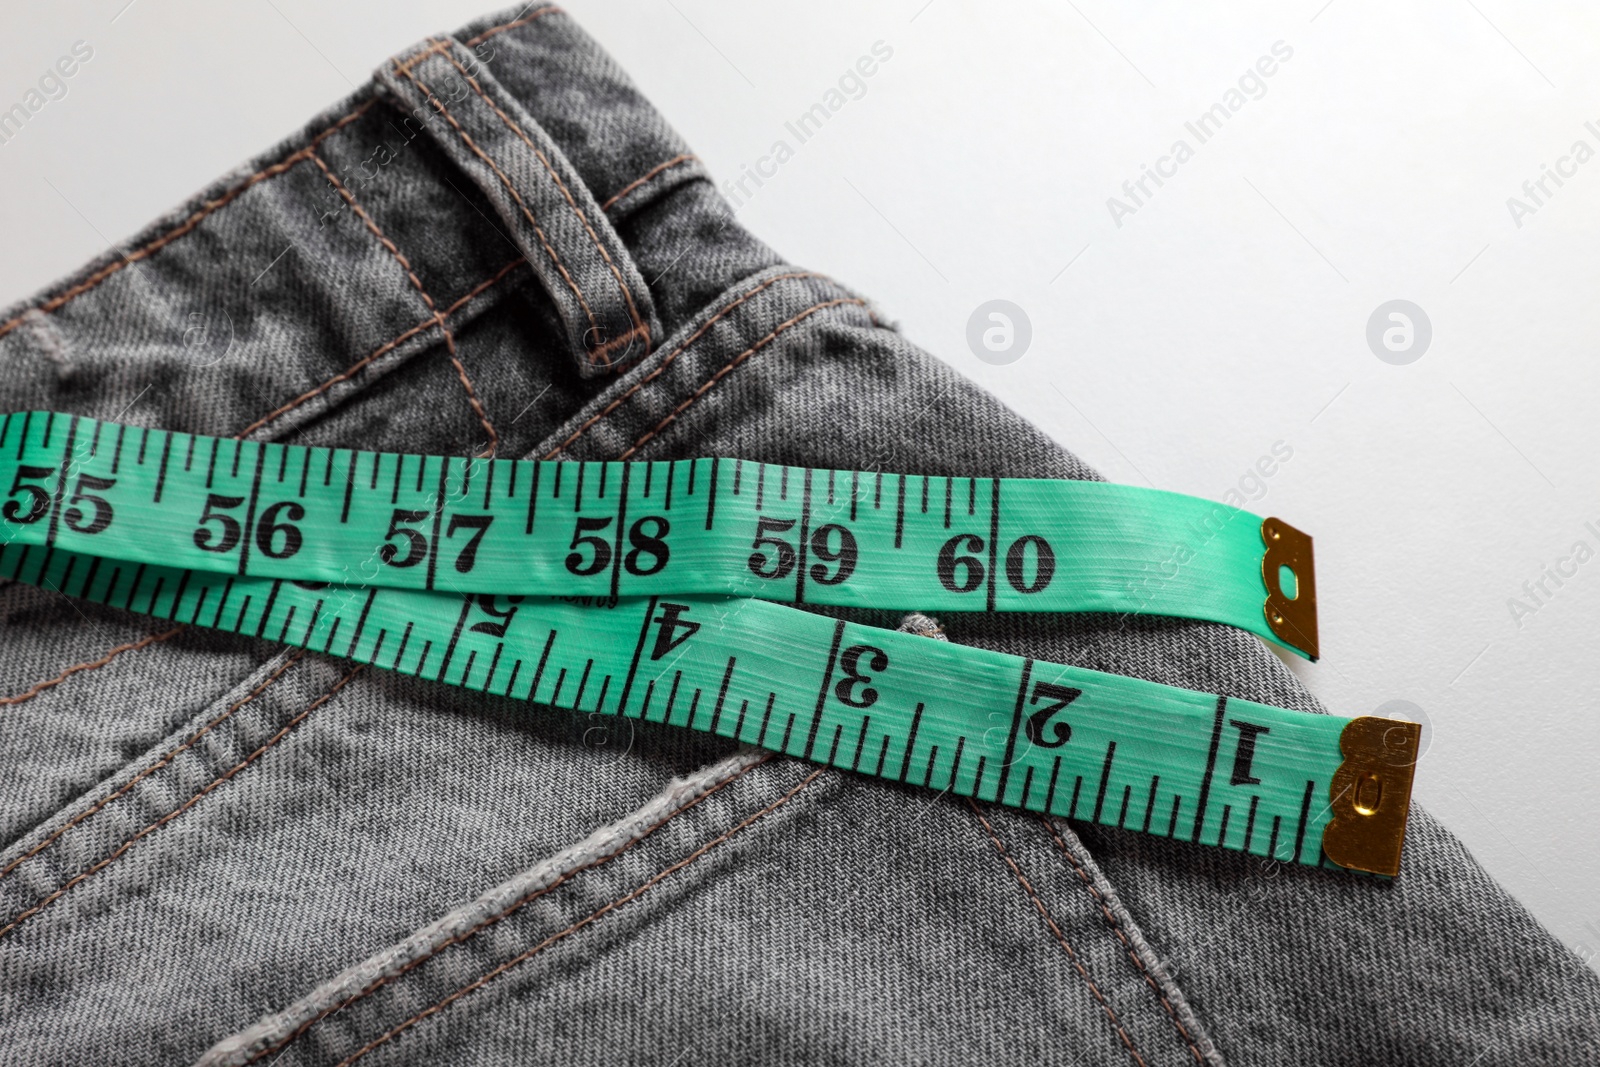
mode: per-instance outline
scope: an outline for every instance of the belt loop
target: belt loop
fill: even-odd
[[[393,94],[403,112],[407,136],[423,129],[482,191],[551,296],[563,320],[570,349],[583,376],[593,377],[623,368],[648,353],[661,332],[651,296],[630,255],[573,166],[547,134],[493,76],[486,63],[458,41],[433,39],[423,48],[378,69],[376,78]]]

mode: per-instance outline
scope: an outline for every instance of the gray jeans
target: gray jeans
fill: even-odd
[[[1402,878],[1388,883],[986,806],[752,751],[702,733],[528,706],[251,640],[165,624],[15,583],[0,588],[0,1064],[721,1063],[1507,1064],[1596,1062],[1600,981],[1490,880],[1451,835],[1414,807]],[[723,455],[790,464],[968,476],[1097,477],[1079,461],[900,336],[866,300],[826,277],[790,266],[736,224],[700,164],[597,46],[555,8],[533,8],[485,20],[386,64],[371,85],[101,261],[0,318],[0,402],[200,433],[396,451],[595,460]],[[1155,618],[955,615],[905,624],[930,636],[1322,713],[1323,708],[1255,638],[1214,625]]]

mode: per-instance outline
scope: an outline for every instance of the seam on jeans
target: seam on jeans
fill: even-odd
[[[616,411],[621,405],[664,372],[676,358],[697,341],[716,323],[756,295],[782,280],[823,276],[809,270],[774,275],[748,290],[721,308],[709,318],[689,337],[664,357],[657,366],[599,412],[586,421],[570,436],[543,457],[547,461],[563,451],[596,424]]]
[[[557,942],[591,924],[611,912],[637,898],[790,801],[828,770],[820,767],[778,799],[702,845],[686,856],[658,872],[629,892],[614,899],[511,959],[506,960],[478,978],[410,1017],[339,1062],[338,1067],[346,1067],[418,1022],[435,1014]]]
[[[543,8],[525,17],[520,17],[494,27],[464,42],[468,45],[475,45],[490,37],[532,22],[546,15],[560,13],[564,13],[560,7],[551,5]],[[529,4],[523,11],[534,5]]]
[[[642,185],[650,181],[667,170],[697,159],[693,154],[685,153],[657,165],[638,178],[629,183],[599,206],[602,211],[607,211],[619,201]]]
[[[9,333],[32,311],[53,312],[101,283],[130,264],[146,258],[193,230],[209,215],[228,204],[257,183],[282,173],[308,158],[322,140],[364,114],[375,102],[375,98],[369,98],[336,122],[318,134],[305,146],[276,163],[263,168],[225,192],[217,199],[204,202],[201,207],[180,224],[141,247],[104,266],[84,280],[58,295],[26,309],[0,326],[0,338]]]
[[[70,830],[129,792],[142,781],[162,769],[220,724],[255,699],[303,657],[304,653],[297,651],[288,657],[285,662],[256,688],[239,701],[211,720],[186,740],[112,793],[72,818],[34,847],[0,871],[0,880],[10,874],[16,867],[44,850]]]
[[[703,801],[775,758],[775,754],[767,753],[745,768],[673,810],[632,837],[619,848],[562,874],[550,883],[518,899],[499,911],[484,918],[467,929],[449,937],[390,974],[381,976],[361,989],[323,1009],[273,1045],[263,1048],[242,1063],[244,1067],[277,1053],[302,1036],[314,1025],[397,980],[446,949],[466,941],[480,931],[509,917],[530,903],[545,896],[583,872],[596,868],[623,854],[667,823],[697,806]]]
[[[374,236],[400,265],[430,312],[444,339],[449,357],[465,390],[469,404],[488,435],[488,442],[482,456],[492,456],[497,449],[498,435],[478,397],[472,382],[459,356],[453,334],[409,260],[391,239],[386,235],[324,160],[313,150],[311,158]]]
[[[836,306],[847,304],[865,306],[865,301],[859,298],[839,298],[811,305],[777,326],[764,337],[736,356],[678,405],[654,427],[635,441],[633,445],[619,456],[618,460],[627,460],[703,395],[718,384],[751,355],[763,348],[781,334],[817,312]]]
[[[84,671],[97,669],[106,665],[124,652],[133,651],[155,643],[166,641],[188,627],[180,625],[158,634],[149,635],[137,641],[120,644],[110,649],[98,659],[81,662],[63,669],[53,677],[35,683],[28,689],[18,694],[0,698],[0,706],[16,705],[31,699],[40,693],[59,684],[72,675]],[[5,871],[0,871],[0,877],[4,876]]]
[[[1048,909],[1017,863],[1008,852],[991,824],[977,805],[969,798],[962,798],[980,823],[993,846],[1029,899],[1033,908],[1040,917],[1055,940],[1067,956],[1112,1025],[1120,1041],[1140,1067],[1149,1067],[1106,998],[1094,981]]]
[[[578,205],[569,188],[540,147],[535,145],[522,128],[485,91],[477,79],[464,68],[449,49],[441,53],[462,75],[482,99],[511,131],[515,133],[534,154],[544,167],[611,272],[625,302],[633,328],[628,334],[601,345],[600,349],[608,355],[625,341],[630,347],[635,334],[642,334],[646,355],[654,343],[648,327],[641,318],[630,287],[586,215]],[[438,42],[447,46],[449,42]]]
[[[134,843],[175,819],[253,762],[280,741],[312,712],[335,696],[365,665],[358,665],[299,713],[263,744],[231,768],[216,777],[177,808],[152,822],[130,837],[103,859],[66,882],[58,889],[18,915],[15,919],[0,929],[0,938],[65,894],[76,885],[104,869],[127,851]]]
[[[403,74],[423,92],[426,100],[433,105],[455,130],[466,146],[492,169],[514,200],[537,235],[542,246],[575,296],[589,321],[592,334],[598,337],[600,329],[587,300],[518,191],[498,165],[465,131],[441,99],[436,96],[429,87],[408,70]]]
[[[1090,878],[1048,817],[1041,815],[1038,819],[1044,826],[1057,848],[1069,861],[1087,893],[1095,903],[1147,986],[1158,999],[1163,1009],[1198,1064],[1204,1064],[1205,1058],[1194,1038],[1183,1024],[1171,1002],[1140,958],[1105,898]]]
[[[440,54],[448,47],[448,43],[429,37],[429,45],[406,58],[403,62],[395,59],[395,69],[399,72],[408,76],[416,65],[433,55]]]
[[[353,377],[370,364],[411,338],[436,325],[433,317],[423,320],[385,343],[343,371],[261,417],[234,436],[242,438],[312,399],[336,385]],[[493,276],[480,283],[443,311],[443,317],[448,318],[458,310],[497,283],[518,266],[526,265],[527,261],[520,256],[505,265]]]

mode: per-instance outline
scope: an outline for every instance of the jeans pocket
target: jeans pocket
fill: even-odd
[[[693,941],[717,936],[713,917],[696,914],[696,895],[710,882],[719,880],[793,820],[803,818],[808,802],[837,788],[838,774],[745,749],[676,780],[643,806],[521,872],[322,984],[282,1010],[217,1043],[200,1062],[208,1067],[259,1063],[348,1064],[371,1056],[371,1062],[406,1063],[461,1058],[510,1063],[511,1050],[539,1048],[541,1058],[552,1051],[539,1037],[509,1032],[518,1027],[564,1030],[564,1023],[547,1013],[532,1017],[518,1002],[554,985],[567,994],[613,998],[623,994],[616,987],[585,992],[578,971],[613,952],[693,950]]]

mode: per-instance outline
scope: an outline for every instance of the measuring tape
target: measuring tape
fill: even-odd
[[[687,726],[814,761],[998,803],[1297,862],[1397,874],[1420,728],[1407,722],[1314,715],[844,622],[767,601],[920,609],[1141,611],[1226,621],[1315,654],[1310,541],[1287,524],[1173,494],[1094,483],[951,478],[811,470],[713,458],[673,463],[539,463],[354,452],[196,437],[40,412],[0,418],[0,574],[132,611],[264,638],[533,703]],[[1175,562],[1145,589],[1152,556]],[[1278,568],[1293,573],[1291,597]]]

